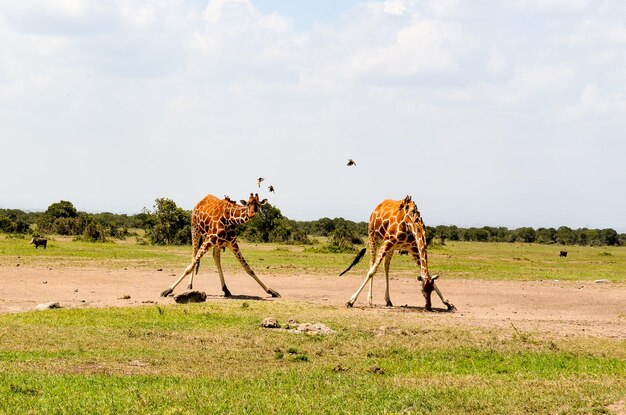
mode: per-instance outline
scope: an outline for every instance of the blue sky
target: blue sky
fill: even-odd
[[[329,216],[363,221],[381,200],[413,195],[428,225],[612,227],[626,232],[626,139],[626,2],[601,0],[448,1],[410,0],[362,1],[195,0],[129,1],[61,0],[0,2],[0,208],[40,210],[59,200],[71,200],[80,211],[135,213],[166,196],[188,210],[207,193],[240,199],[257,190],[290,218],[305,220]],[[276,188],[275,195],[255,185],[260,175]],[[348,157],[357,161],[357,167],[345,167]]]

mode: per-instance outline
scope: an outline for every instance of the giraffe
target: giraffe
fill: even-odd
[[[194,208],[192,212],[192,240],[193,252],[191,264],[187,266],[181,277],[173,284],[160,294],[165,297],[172,293],[175,288],[186,276],[190,275],[188,289],[192,289],[194,274],[198,273],[201,258],[211,247],[213,256],[219,275],[221,284],[225,297],[232,296],[225,283],[220,258],[222,248],[230,248],[245,270],[263,289],[267,293],[274,297],[280,297],[279,293],[265,285],[255,274],[244,258],[236,241],[235,225],[244,223],[254,217],[262,205],[266,203],[267,199],[259,200],[259,195],[251,193],[247,202],[241,199],[241,206],[227,196],[223,200],[211,195],[205,196]]]
[[[435,282],[439,275],[431,276],[428,269],[427,248],[424,224],[417,207],[410,196],[406,196],[402,201],[385,200],[378,205],[370,215],[368,229],[368,243],[371,251],[370,268],[364,281],[347,303],[347,307],[352,307],[360,293],[369,281],[368,305],[372,307],[372,298],[373,276],[377,271],[380,264],[384,259],[385,281],[385,300],[387,306],[392,307],[389,292],[389,266],[395,250],[405,249],[412,255],[420,269],[420,274],[418,278],[422,285],[422,291],[426,303],[425,307],[427,311],[432,311],[431,294],[434,290],[449,310],[455,310],[454,306],[444,297]],[[363,248],[350,266],[339,275],[344,274],[360,261],[367,248]]]

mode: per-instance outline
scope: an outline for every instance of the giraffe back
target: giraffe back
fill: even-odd
[[[421,237],[424,231],[424,226],[419,212],[415,204],[410,197],[400,200],[385,200],[376,207],[370,216],[368,231],[370,240],[379,241],[390,241],[399,247],[412,245]]]
[[[203,235],[216,235],[221,238],[225,237],[228,235],[234,238],[235,234],[234,229],[234,220],[247,217],[248,209],[244,206],[237,205],[234,201],[226,199],[221,199],[209,194],[196,204],[192,212],[192,228]]]

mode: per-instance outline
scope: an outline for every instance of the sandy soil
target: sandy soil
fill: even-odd
[[[626,284],[552,281],[534,282],[485,281],[441,279],[438,284],[443,293],[459,310],[449,314],[433,292],[433,306],[436,312],[430,313],[423,309],[424,302],[415,279],[399,278],[391,280],[391,298],[394,308],[384,307],[384,280],[377,275],[375,279],[374,298],[376,310],[391,315],[398,312],[414,312],[443,323],[513,328],[569,336],[587,336],[626,339]],[[60,269],[0,266],[0,314],[33,310],[38,304],[51,301],[59,302],[63,307],[95,307],[174,303],[173,298],[160,298],[158,294],[177,278],[174,270],[134,270]],[[259,275],[262,280],[281,294],[283,298],[273,299],[263,292],[256,282],[243,272],[226,275],[226,283],[237,300],[243,298],[262,301],[303,301],[342,307],[361,283],[363,276],[356,275],[340,277],[305,275],[273,276]],[[204,269],[195,280],[194,289],[207,292],[207,301],[224,301],[216,272]],[[366,306],[367,290],[363,290],[355,306],[355,315]],[[185,279],[176,291],[183,291],[188,283]]]

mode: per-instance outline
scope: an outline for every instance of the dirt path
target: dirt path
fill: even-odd
[[[424,302],[415,279],[400,278],[391,280],[391,299],[396,307],[389,309],[383,306],[384,287],[382,278],[375,278],[374,301],[380,311],[391,313],[401,311],[419,312],[431,318],[455,323],[493,327],[514,327],[518,329],[553,333],[561,335],[593,336],[626,339],[626,284],[579,282],[500,282],[442,279],[438,284],[444,294],[459,310],[455,313],[428,313],[422,309]],[[37,304],[55,300],[65,307],[93,307],[138,305],[154,303],[167,304],[173,303],[172,298],[160,298],[158,294],[177,278],[173,271],[77,269],[58,269],[23,267],[0,267],[0,313],[34,310]],[[305,275],[275,276],[260,276],[266,284],[281,293],[282,299],[271,299],[247,274],[226,275],[228,287],[233,294],[261,300],[278,301],[306,301],[331,305],[343,306],[363,280],[361,276],[336,277]],[[210,302],[223,300],[216,272],[206,270],[197,277],[194,288],[206,292]],[[367,293],[364,289],[354,308],[365,308]],[[433,292],[433,307],[443,307],[438,298]],[[183,290],[188,282],[184,281],[177,290]]]

